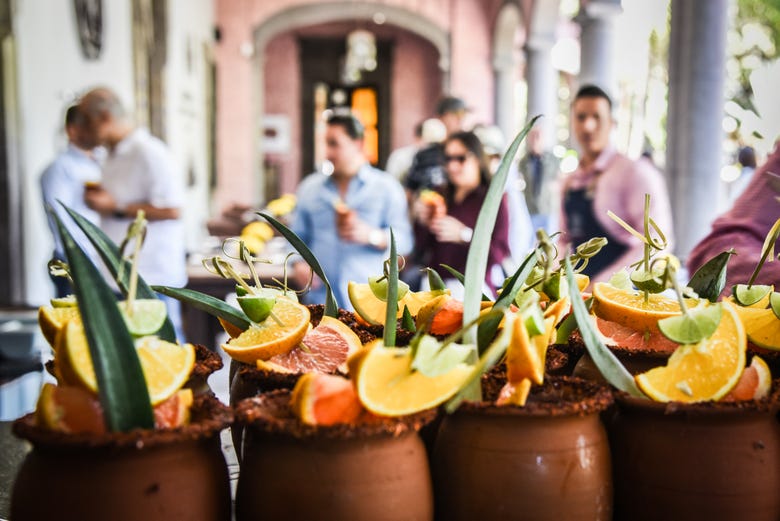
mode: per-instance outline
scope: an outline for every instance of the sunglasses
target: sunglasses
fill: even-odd
[[[445,155],[444,158],[445,164],[447,164],[454,161],[460,164],[462,164],[467,160],[468,156],[469,155],[463,154],[465,155]]]

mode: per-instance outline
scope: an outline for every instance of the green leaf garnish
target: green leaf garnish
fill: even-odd
[[[411,314],[407,306],[405,305],[403,310],[401,322],[401,327],[406,330],[415,333],[416,331],[416,325],[414,319]]]
[[[636,397],[646,397],[636,384],[633,377],[601,340],[595,328],[592,317],[588,312],[584,303],[572,270],[570,261],[566,257],[565,262],[566,276],[571,297],[572,309],[589,355],[605,379],[612,385],[618,389]]]
[[[429,267],[424,268],[426,269],[429,285],[431,291],[442,290],[446,290],[447,288],[440,275],[433,269]]]
[[[101,229],[72,209],[60,203],[66,211],[83,232],[89,241],[93,245],[124,295],[128,294],[130,274],[130,262],[122,258],[119,248]],[[158,297],[155,293],[139,275],[137,279],[136,297],[142,299],[153,299]],[[176,334],[170,319],[166,316],[163,326],[158,330],[157,335],[164,340],[176,343]]]
[[[473,347],[463,345],[453,342],[444,344],[431,335],[423,335],[417,342],[415,355],[410,367],[429,377],[433,377],[445,374],[461,363],[467,362],[473,351]]]
[[[387,296],[386,313],[383,336],[384,347],[395,347],[397,322],[398,300],[398,260],[395,240],[393,231],[391,227],[390,232],[390,255],[387,264]]]
[[[519,146],[540,116],[535,116],[515,138],[502,158],[498,169],[491,180],[475,225],[471,243],[468,252],[464,277],[464,300],[463,323],[467,324],[479,316],[483,282],[487,268],[488,254],[496,219],[506,184],[506,180],[511,166],[517,153]],[[477,344],[476,331],[468,331],[465,338],[466,344]]]
[[[751,286],[744,284],[736,284],[733,289],[733,294],[736,301],[743,306],[751,306],[767,296],[772,290],[771,286],[765,285],[755,285]]]
[[[321,279],[326,289],[326,298],[324,315],[330,316],[334,318],[338,318],[338,305],[330,283],[327,278],[319,262],[308,247],[293,231],[273,217],[263,212],[255,212],[259,215],[267,220],[281,235],[285,237],[301,256],[309,265],[314,273]]]
[[[81,314],[85,333],[96,378],[99,397],[108,431],[125,432],[138,428],[151,430],[154,426],[154,418],[148,389],[132,336],[128,331],[114,294],[90,260],[77,244],[56,213],[51,213],[57,224],[67,257],[74,283],[74,289]]]
[[[701,298],[705,298],[712,302],[716,302],[725,287],[727,278],[727,265],[731,255],[737,254],[734,249],[730,249],[715,256],[700,267],[693,275],[687,285]]]
[[[577,327],[577,323],[575,314],[571,313],[565,317],[558,326],[556,330],[556,335],[555,344],[568,344],[569,337]],[[584,301],[587,310],[590,311],[593,300],[591,296]]]
[[[776,292],[773,292],[770,297],[770,307],[777,318],[780,319],[780,293]]]
[[[454,278],[463,284],[465,279],[464,275],[454,268],[450,266],[445,264],[441,264],[440,266],[450,273]],[[491,298],[483,293],[481,297],[481,301],[485,302],[493,300]]]
[[[688,313],[680,315],[669,317],[658,321],[658,327],[662,334],[674,342],[681,344],[696,344],[713,335],[720,323],[722,315],[722,307],[720,303],[707,306],[700,306],[694,309],[690,309]]]
[[[249,319],[242,311],[231,306],[222,300],[214,297],[194,290],[183,288],[176,288],[165,286],[153,286],[154,290],[162,294],[176,299],[218,318],[220,318],[242,330],[246,330],[250,327],[251,323]]]

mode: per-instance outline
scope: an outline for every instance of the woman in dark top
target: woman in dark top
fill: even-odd
[[[446,207],[446,212],[430,202],[430,197],[417,198],[413,206],[415,225],[415,247],[426,265],[435,269],[446,281],[453,277],[439,265],[446,264],[463,273],[465,269],[467,254],[478,215],[487,193],[490,177],[489,171],[481,143],[473,132],[459,132],[448,137],[444,144],[447,182],[441,191]],[[491,269],[510,256],[508,239],[509,217],[506,196],[503,196],[497,216],[489,251],[486,284],[495,292],[495,287],[490,278]]]

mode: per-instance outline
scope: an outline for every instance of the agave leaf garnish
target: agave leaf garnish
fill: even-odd
[[[620,362],[612,352],[601,340],[595,328],[593,321],[587,309],[574,276],[570,261],[567,257],[565,261],[565,271],[573,312],[584,342],[590,356],[606,380],[616,388],[633,396],[646,397],[636,384],[633,377]]]
[[[326,298],[324,314],[334,318],[338,318],[338,304],[329,281],[326,276],[319,262],[305,243],[289,228],[271,216],[263,212],[255,212],[259,215],[267,220],[269,224],[275,228],[281,235],[285,237],[301,256],[309,265],[314,273],[321,279],[326,289]]]
[[[73,238],[56,213],[52,212],[62,238],[74,284],[74,289],[80,312],[98,387],[98,393],[108,431],[125,432],[136,428],[149,429],[154,428],[154,418],[146,381],[136,351],[134,342],[118,306],[114,294],[99,272]]]
[[[176,299],[223,320],[243,330],[247,329],[251,323],[247,316],[240,310],[215,297],[193,290],[185,288],[176,288],[165,286],[153,286],[154,290],[162,294]]]
[[[390,255],[389,259],[385,264],[386,273],[388,282],[387,287],[386,314],[383,335],[383,342],[386,347],[395,347],[396,339],[397,318],[398,306],[398,259],[395,240],[393,230],[390,228]]]
[[[507,177],[512,163],[522,142],[535,123],[542,116],[536,115],[531,120],[515,138],[502,158],[499,166],[491,181],[477,219],[468,253],[464,277],[464,304],[463,325],[468,324],[479,316],[482,291],[482,285],[487,267],[489,248]],[[466,334],[466,343],[477,345],[476,331],[469,330]]]
[[[128,295],[130,278],[130,262],[122,257],[119,247],[98,227],[78,213],[60,202],[63,207],[97,251],[107,268],[114,278],[120,290],[124,295]],[[136,297],[143,299],[156,299],[157,295],[139,275],[136,281]],[[165,321],[156,335],[162,339],[171,342],[176,342],[176,333],[170,318],[166,316]]]

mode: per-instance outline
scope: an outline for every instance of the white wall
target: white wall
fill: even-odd
[[[190,168],[194,173],[195,185],[187,188],[187,204],[183,213],[189,251],[195,251],[202,242],[207,233],[205,223],[209,216],[208,166],[207,97],[207,82],[208,76],[207,59],[211,53],[214,26],[212,0],[168,0],[168,49],[166,71],[166,106],[167,132],[166,141],[177,158],[187,180]],[[188,53],[192,59],[188,68]]]
[[[76,28],[75,14],[72,2],[59,0],[24,0],[13,3],[13,32],[16,39],[18,79],[19,156],[23,182],[24,239],[25,276],[27,302],[32,305],[43,304],[53,291],[45,268],[52,251],[51,237],[45,220],[39,186],[39,174],[64,146],[66,141],[61,129],[65,109],[79,93],[92,86],[103,85],[114,89],[132,111],[133,80],[131,36],[131,5],[129,0],[114,0],[103,2],[104,28],[103,52],[97,61],[86,61],[82,56]]]
[[[39,174],[65,145],[66,141],[61,129],[65,108],[80,94],[94,86],[107,86],[119,94],[129,113],[133,113],[135,104],[132,41],[132,6],[130,0],[108,0],[103,2],[103,50],[98,60],[86,61],[82,56],[77,33],[73,2],[64,0],[25,0],[14,2],[13,29],[16,40],[18,77],[19,148],[20,166],[22,170],[25,245],[24,252],[27,302],[31,305],[44,304],[53,292],[45,267],[51,253],[52,243],[44,215],[39,186]],[[185,213],[189,249],[195,249],[205,234],[204,223],[208,216],[208,148],[206,128],[206,70],[204,60],[204,44],[211,42],[213,27],[213,0],[168,0],[168,57],[165,86],[167,141],[185,174],[190,164],[195,172],[196,186],[188,189]],[[187,40],[191,43],[192,69],[187,68]]]

